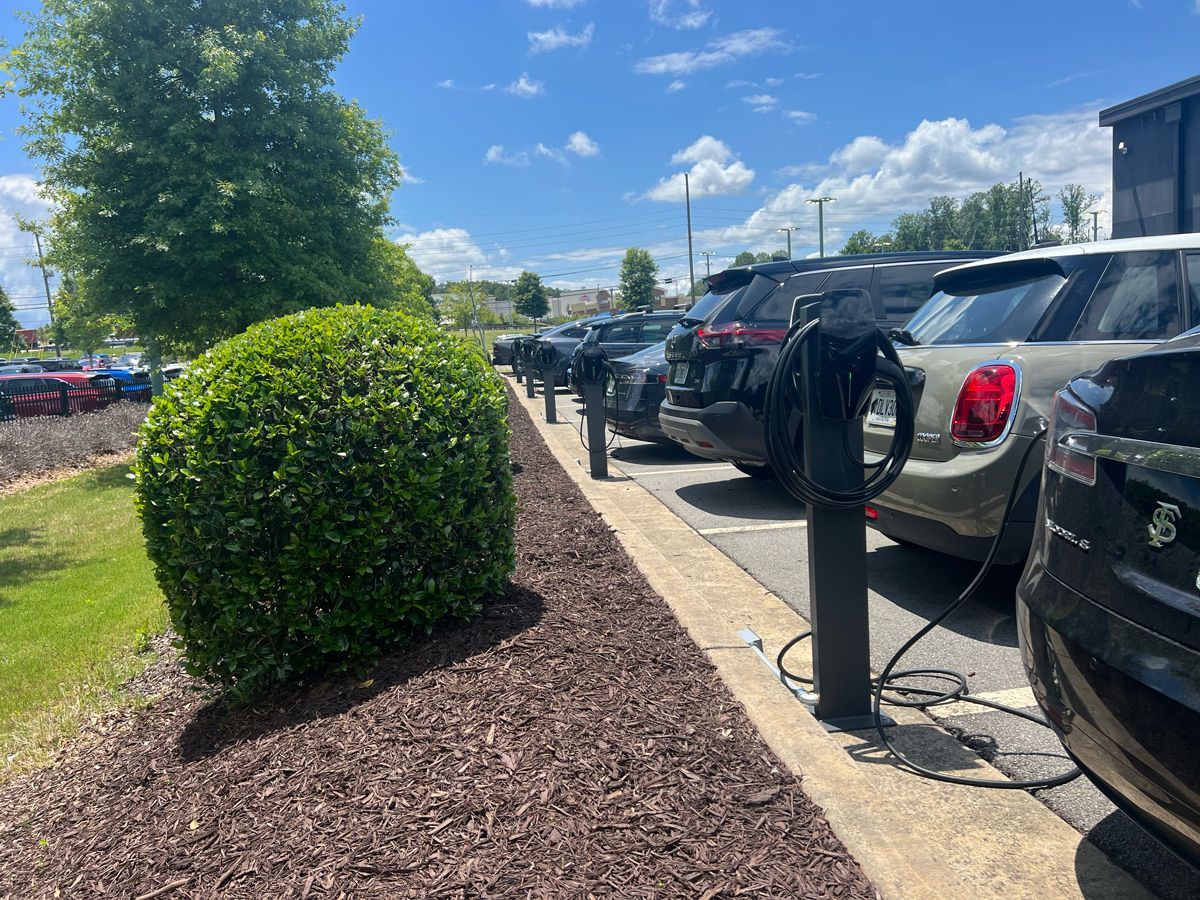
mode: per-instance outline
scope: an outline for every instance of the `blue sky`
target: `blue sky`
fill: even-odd
[[[794,225],[793,254],[813,253],[817,243],[816,213],[803,199],[827,194],[826,241],[832,250],[859,226],[882,232],[896,213],[922,206],[934,194],[964,195],[1025,171],[1053,190],[1073,180],[1104,196],[1110,191],[1110,137],[1095,121],[1098,109],[1196,74],[1200,0],[1106,0],[1001,4],[908,2],[841,4],[708,0],[347,0],[363,24],[337,74],[337,87],[384,121],[410,178],[394,195],[395,235],[438,280],[468,275],[506,280],[528,267],[559,287],[612,285],[625,247],[646,246],[659,261],[664,276],[687,275],[687,249],[681,185],[684,170],[692,179],[697,275],[704,272],[702,250],[714,251],[713,268],[723,267],[738,250],[782,247],[781,226]],[[0,100],[0,277],[30,325],[40,321],[37,275],[21,263],[29,244],[9,223],[12,212],[45,213],[36,193],[37,165],[22,152],[17,101]],[[19,5],[6,9],[0,23],[10,44],[20,38]]]

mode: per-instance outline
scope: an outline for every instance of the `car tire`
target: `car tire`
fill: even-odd
[[[772,467],[766,464],[758,465],[735,461],[731,463],[735,468],[744,474],[756,479],[775,479],[776,475]]]

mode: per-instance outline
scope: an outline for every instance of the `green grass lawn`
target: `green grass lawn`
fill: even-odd
[[[62,719],[54,710],[65,705],[78,709],[108,692],[138,668],[133,650],[166,625],[166,612],[144,548],[139,522],[133,509],[133,485],[125,465],[107,467],[15,494],[0,497],[0,770],[13,743],[28,743],[33,720]]]

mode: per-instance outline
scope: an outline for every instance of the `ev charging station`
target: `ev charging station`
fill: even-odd
[[[605,383],[611,372],[606,352],[599,345],[586,345],[575,363],[578,369],[576,376],[583,389],[584,410],[587,438],[585,445],[589,454],[589,473],[594,480],[608,477],[608,464],[603,397]]]
[[[912,396],[907,376],[889,340],[878,327],[869,295],[859,289],[798,297],[793,306],[792,322],[768,390],[765,426],[769,459],[781,481],[794,496],[806,503],[814,677],[814,691],[792,690],[829,730],[855,730],[893,723],[873,710],[866,570],[866,528],[862,506],[893,483],[907,460],[912,440]],[[899,402],[893,447],[881,462],[868,465],[863,461],[863,420],[877,379],[894,384]],[[787,684],[781,660],[778,668],[763,654],[761,639],[747,628],[740,634]]]

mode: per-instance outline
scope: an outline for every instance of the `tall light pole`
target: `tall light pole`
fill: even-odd
[[[706,278],[711,276],[711,258],[717,254],[713,251],[701,251],[701,255],[705,257],[706,273]]]
[[[797,230],[795,226],[789,226],[791,225],[777,229],[780,232],[785,232],[787,235],[787,256],[790,261],[792,258],[791,235],[793,231]]]
[[[687,214],[688,241],[689,251],[689,270],[691,281],[689,292],[693,305],[695,302],[695,284],[693,254],[692,229],[691,221],[690,198],[690,190],[689,173],[685,173],[685,194]]]
[[[1098,240],[1098,216],[1104,212],[1103,210],[1088,211],[1093,218],[1092,237],[1093,242]]]
[[[823,258],[825,254],[824,247],[824,225],[823,214],[824,204],[830,202],[835,202],[836,198],[829,197],[809,198],[805,202],[809,204],[817,203],[819,212],[819,255]]]

